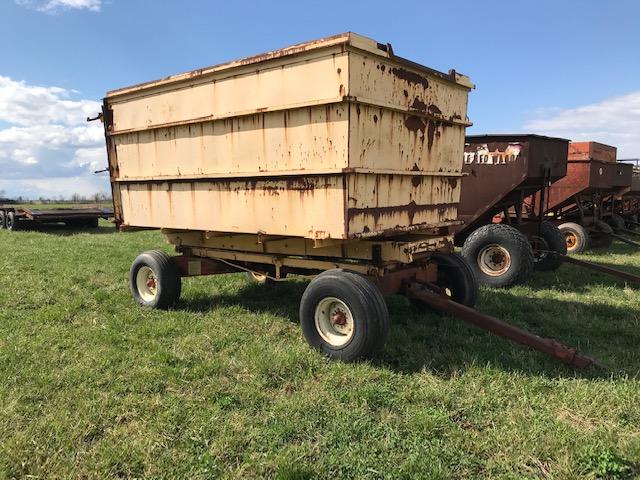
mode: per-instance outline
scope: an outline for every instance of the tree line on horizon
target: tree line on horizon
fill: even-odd
[[[61,195],[49,197],[41,196],[36,199],[23,196],[19,196],[12,198],[7,197],[5,191],[0,190],[0,204],[14,204],[33,203],[37,204],[66,203],[72,204],[91,203],[102,203],[113,202],[110,194],[103,192],[98,192],[91,195],[82,195],[78,193],[74,193],[68,197]]]

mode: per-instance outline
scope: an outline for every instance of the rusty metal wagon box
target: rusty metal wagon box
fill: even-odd
[[[352,33],[347,33],[107,93],[103,109],[116,219],[119,226],[294,236],[315,239],[346,239],[378,236],[385,233],[443,227],[457,223],[465,129],[469,124],[467,117],[467,96],[473,86],[468,78],[453,71],[444,74],[394,55],[390,46]]]
[[[590,141],[584,142],[571,142],[569,149],[569,153],[568,160],[596,160],[610,162],[616,162],[617,152],[617,148],[612,146]]]

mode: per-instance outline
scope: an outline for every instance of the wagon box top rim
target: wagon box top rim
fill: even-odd
[[[572,140],[571,143],[572,145],[583,144],[591,144],[600,146],[612,149],[616,149],[617,151],[617,147],[600,142],[588,140]]]
[[[396,62],[418,70],[423,70],[444,80],[468,89],[475,88],[468,77],[452,69],[447,74],[404,58],[394,54],[391,45],[387,43],[383,44],[367,37],[351,32],[345,32],[336,35],[296,44],[280,49],[267,52],[173,75],[159,79],[141,83],[109,91],[105,94],[107,99],[173,83],[185,81],[238,67],[256,64],[279,58],[290,56],[317,49],[340,45],[350,46],[382,57],[391,59]]]
[[[466,135],[465,138],[465,142],[469,143],[470,140],[474,142],[491,138],[496,138],[505,141],[516,138],[535,138],[540,139],[557,141],[570,142],[570,140],[565,138],[548,136],[536,134],[520,133],[509,134],[505,133],[499,133],[497,134],[488,134]]]

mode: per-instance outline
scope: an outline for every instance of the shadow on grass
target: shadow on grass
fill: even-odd
[[[106,226],[100,225],[96,228],[80,227],[73,227],[60,223],[42,224],[29,222],[25,222],[20,224],[17,230],[11,233],[16,233],[22,231],[37,232],[60,236],[69,236],[82,233],[91,234],[112,234],[116,232],[115,225],[111,226]]]
[[[491,365],[496,368],[552,378],[560,376],[608,377],[612,371],[634,375],[640,371],[640,357],[636,353],[640,338],[637,326],[639,312],[601,304],[588,304],[550,299],[523,298],[505,290],[483,290],[479,310],[543,337],[553,338],[608,365],[611,369],[603,370],[592,367],[585,369],[575,369],[545,355],[511,343],[455,318],[433,312],[426,307],[421,312],[400,296],[387,297],[392,326],[384,353],[372,363],[377,366],[408,374],[425,370],[447,378],[476,365]],[[282,284],[268,285],[248,284],[240,289],[237,294],[223,294],[185,298],[177,307],[190,311],[205,312],[220,306],[239,306],[253,312],[271,313],[297,323],[299,302],[308,282],[295,281]]]

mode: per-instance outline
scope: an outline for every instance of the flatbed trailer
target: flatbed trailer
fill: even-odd
[[[351,33],[347,33],[107,93],[100,117],[104,124],[116,223],[124,231],[143,228],[159,229],[180,255],[169,256],[159,251],[143,252],[134,261],[129,275],[132,295],[138,304],[152,308],[172,308],[180,297],[182,277],[244,271],[256,281],[285,281],[292,273],[313,276],[300,301],[300,323],[307,342],[332,358],[351,360],[370,356],[383,348],[390,324],[384,294],[399,294],[580,367],[596,362],[553,340],[544,339],[474,310],[479,285],[465,260],[453,253],[453,227],[459,225],[458,212],[465,128],[470,125],[467,116],[467,96],[473,86],[468,78],[453,71],[442,73],[397,56],[390,45]]]
[[[99,219],[106,219],[113,218],[114,214],[112,208],[104,208],[97,206],[80,206],[72,208],[38,208],[10,205],[0,205],[0,229],[6,229],[11,231],[16,230],[29,225],[37,225],[63,223],[68,227],[77,228],[97,228]]]

